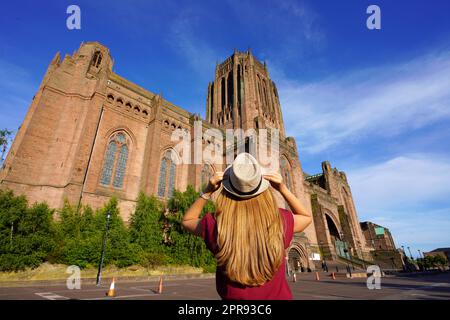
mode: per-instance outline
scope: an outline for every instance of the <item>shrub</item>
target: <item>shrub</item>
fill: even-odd
[[[73,264],[83,268],[89,266],[94,266],[98,265],[100,261],[103,238],[106,226],[106,211],[111,213],[107,235],[107,241],[105,247],[105,254],[104,265],[110,264],[114,264],[121,268],[139,262],[140,248],[130,242],[128,231],[124,224],[119,212],[117,205],[117,199],[112,198],[105,206],[94,213],[90,207],[86,207],[78,209],[66,202],[60,213],[60,219],[58,223],[58,229],[60,236],[60,243],[61,247],[60,262],[67,264]]]
[[[181,224],[183,216],[196,199],[198,198],[199,194],[192,186],[188,186],[186,191],[182,192],[175,190],[172,197],[168,201],[168,208],[172,214],[167,217],[167,219],[171,226],[170,233],[171,245],[167,247],[168,253],[173,262],[179,264],[189,264],[196,267],[203,267],[210,268],[215,265],[215,258],[207,248],[202,238],[193,235],[184,230]],[[208,212],[214,212],[214,206],[212,202],[208,201],[203,210],[201,216]]]
[[[102,236],[106,226],[106,213],[108,212],[111,214],[109,227],[105,249],[105,264],[113,264],[119,267],[125,267],[139,262],[140,247],[134,243],[130,243],[130,235],[121,217],[119,212],[117,199],[114,196],[104,207],[98,210],[95,215],[95,219],[98,230],[101,230]]]
[[[44,203],[36,203],[30,209],[27,205],[27,200],[23,196],[15,197],[12,191],[0,191],[0,271],[14,271],[21,270],[27,267],[36,267],[46,260],[55,247],[55,231],[53,223],[53,210],[49,209],[48,205]]]
[[[14,196],[12,191],[0,191],[0,271],[20,270],[29,267],[35,268],[45,261],[70,265],[76,265],[82,268],[98,265],[101,255],[101,249],[107,221],[106,212],[111,213],[105,248],[104,265],[113,264],[120,268],[139,263],[148,268],[168,264],[186,264],[203,268],[206,273],[215,270],[215,258],[207,249],[202,239],[186,232],[181,225],[182,217],[199,195],[190,185],[185,192],[174,191],[173,196],[168,200],[167,207],[171,214],[163,215],[164,205],[157,198],[140,193],[138,198],[135,212],[131,215],[129,228],[127,228],[119,214],[118,201],[113,197],[104,207],[94,211],[88,206],[73,206],[66,201],[58,213],[58,219],[53,219],[53,211],[44,203],[37,203],[29,207],[25,196]],[[202,214],[214,211],[213,202],[207,202]]]
[[[135,211],[130,218],[130,238],[132,243],[135,243],[148,252],[157,253],[161,253],[163,240],[163,223],[162,219],[163,217],[162,213],[163,207],[162,203],[154,196],[147,196],[141,192],[138,197]]]

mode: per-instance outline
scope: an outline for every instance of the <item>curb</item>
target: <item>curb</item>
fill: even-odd
[[[215,278],[215,273],[201,273],[199,274],[174,274],[147,276],[141,276],[137,277],[129,276],[114,276],[116,282],[134,282],[159,281],[161,275],[165,281],[183,280],[196,279],[208,279]],[[59,279],[57,280],[30,280],[10,281],[0,282],[0,287],[20,287],[43,286],[54,286],[65,285],[67,280],[65,279]],[[85,285],[96,285],[96,278],[81,278],[81,282]],[[102,277],[102,283],[110,283],[113,277]]]

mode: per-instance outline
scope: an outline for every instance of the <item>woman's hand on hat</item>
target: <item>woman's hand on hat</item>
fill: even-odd
[[[204,191],[205,194],[212,193],[219,189],[221,182],[222,182],[224,173],[220,171],[218,171],[214,173],[214,174],[210,179]]]
[[[271,173],[268,173],[263,175],[264,178],[269,181],[272,187],[278,191],[280,191],[283,185],[283,181],[282,177],[279,173],[275,172]]]

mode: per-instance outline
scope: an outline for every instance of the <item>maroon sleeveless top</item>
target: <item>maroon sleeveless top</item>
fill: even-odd
[[[227,300],[292,300],[292,295],[285,276],[286,264],[285,255],[279,269],[274,275],[271,280],[258,287],[249,287],[232,281],[228,279],[224,272],[224,268],[218,266],[216,270],[216,289],[221,298]],[[214,254],[218,252],[217,237],[217,227],[215,217],[211,214],[207,214],[201,219],[202,229],[202,236],[208,249]],[[293,231],[294,221],[292,212],[281,208],[279,209],[284,221],[284,249],[288,248],[293,236]]]

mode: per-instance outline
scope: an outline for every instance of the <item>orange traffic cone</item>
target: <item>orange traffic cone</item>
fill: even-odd
[[[316,281],[319,281],[320,280],[319,273],[318,272],[314,273],[316,274]]]
[[[336,273],[332,272],[332,279],[335,280],[336,280],[335,274]]]
[[[293,282],[296,282],[297,281],[296,277],[296,273],[293,273]]]
[[[106,296],[110,297],[114,297],[115,295],[115,278],[113,277],[109,290],[106,292]]]
[[[162,294],[163,288],[163,279],[161,275],[160,277],[159,285],[158,287],[158,291],[157,289],[158,294]]]

